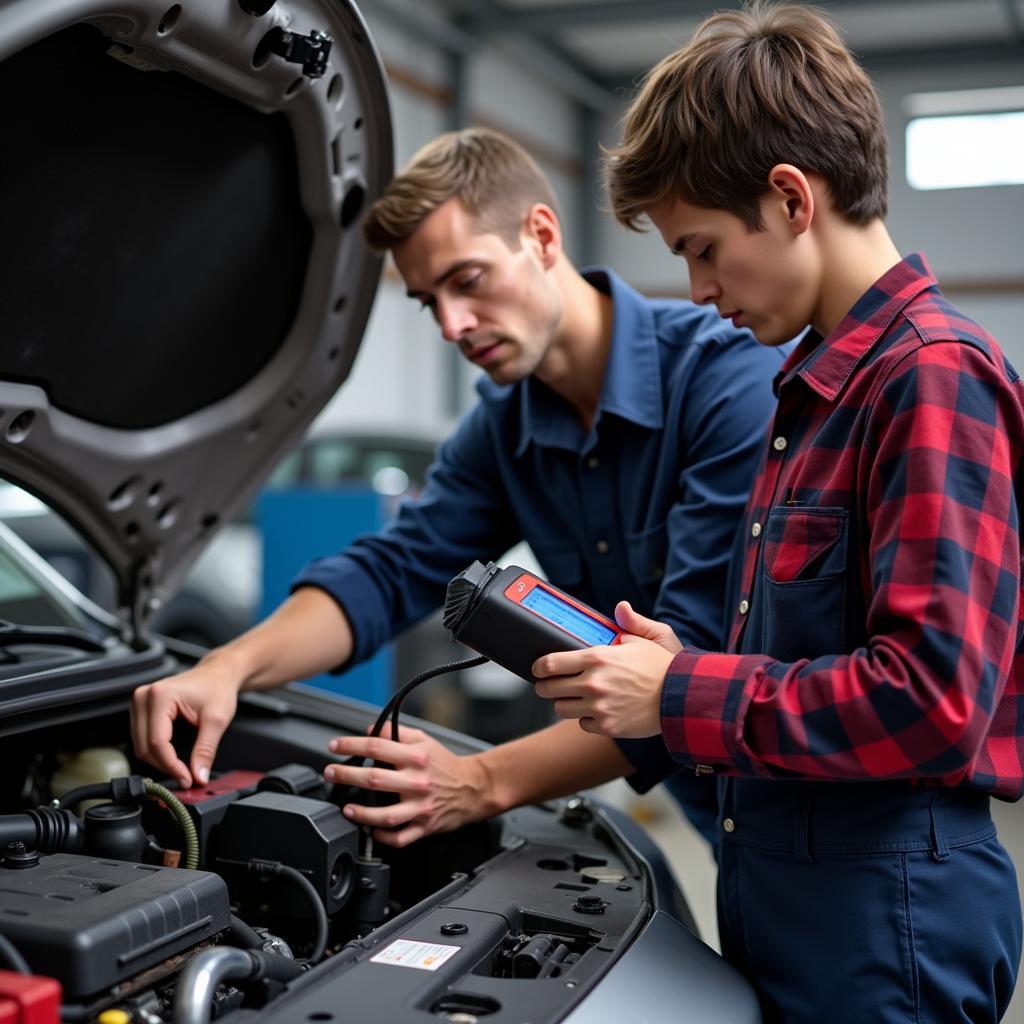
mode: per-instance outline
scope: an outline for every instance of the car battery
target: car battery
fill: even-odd
[[[61,986],[54,978],[34,975],[26,975],[0,969],[0,1024],[60,1024]]]

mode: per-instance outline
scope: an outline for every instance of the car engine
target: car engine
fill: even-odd
[[[53,1024],[57,1021],[108,1024],[203,1024],[230,1014],[241,1024],[265,1015],[282,993],[320,992],[375,1012],[380,996],[373,983],[384,969],[390,998],[445,1019],[502,1018],[501,1007],[512,1008],[500,987],[512,984],[521,1003],[527,978],[543,983],[533,996],[538,1021],[567,1005],[610,964],[644,920],[649,893],[641,864],[611,840],[586,801],[517,812],[529,816],[528,840],[506,821],[488,821],[424,840],[404,850],[372,846],[340,809],[348,801],[368,796],[324,783],[324,755],[262,767],[276,753],[268,716],[243,710],[221,748],[235,761],[257,766],[217,771],[206,786],[185,790],[132,773],[58,792],[65,743],[90,734],[108,742],[124,728],[123,719],[5,739],[0,822],[0,1023]],[[310,753],[337,729],[316,722],[317,739],[302,736],[303,723],[292,715],[283,753]],[[378,965],[396,957],[425,961],[429,970],[390,971]],[[457,948],[473,954],[460,968],[443,960]],[[113,752],[128,764],[124,746]]]

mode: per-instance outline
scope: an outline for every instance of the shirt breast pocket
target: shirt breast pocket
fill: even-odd
[[[770,511],[765,527],[763,552],[765,612],[763,653],[785,662],[845,653],[848,546],[848,513],[844,508],[803,508],[775,507]]]

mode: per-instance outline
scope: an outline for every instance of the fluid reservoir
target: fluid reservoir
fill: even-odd
[[[124,753],[116,748],[104,747],[94,747],[71,753],[62,753],[58,755],[59,766],[50,779],[52,797],[57,798],[79,786],[107,782],[114,778],[127,776],[131,774],[130,766]],[[102,801],[88,801],[83,803],[80,812],[84,812],[86,808]]]

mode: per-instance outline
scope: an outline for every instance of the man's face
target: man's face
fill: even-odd
[[[521,248],[513,250],[500,235],[484,232],[458,199],[453,197],[428,216],[410,238],[392,251],[410,296],[431,310],[446,340],[456,343],[464,356],[500,384],[522,380],[537,369],[551,345],[562,310],[561,295],[543,265],[538,244],[527,227],[520,235]]]
[[[795,235],[778,211],[778,203],[762,203],[763,229],[751,232],[739,217],[723,210],[697,207],[682,200],[673,200],[647,212],[669,249],[687,260],[693,301],[703,304],[713,303],[723,317],[732,321],[735,326],[749,328],[763,345],[780,345],[801,332],[812,321],[817,287],[813,255],[803,235]]]

